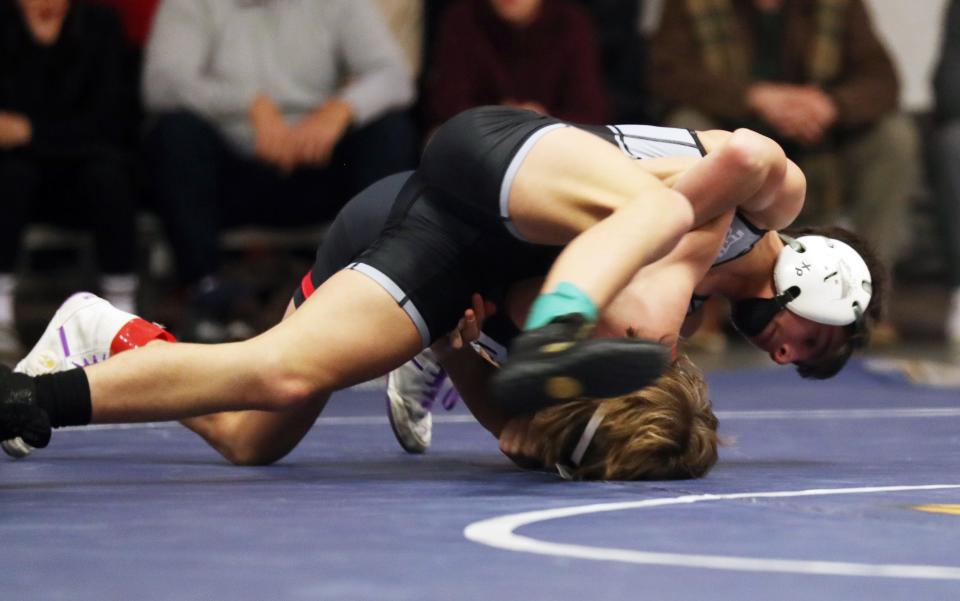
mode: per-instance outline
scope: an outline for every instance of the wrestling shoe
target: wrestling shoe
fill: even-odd
[[[14,368],[14,372],[34,376],[58,372],[99,363],[119,352],[140,346],[157,339],[173,341],[174,337],[158,326],[114,307],[106,300],[87,292],[80,292],[69,297],[56,312],[43,334],[33,348]],[[14,438],[0,443],[0,447],[9,455],[18,458],[28,455],[32,450],[29,441]]]
[[[388,374],[386,394],[388,415],[392,429],[400,446],[409,453],[416,454],[423,453],[431,445],[432,431],[432,407],[438,400],[446,410],[451,410],[459,398],[453,385],[446,373],[436,360],[430,349],[425,349],[418,356]]]
[[[595,326],[579,313],[559,317],[542,327],[527,331],[516,338],[510,350],[509,359],[493,377],[491,391],[494,398],[505,409],[515,414],[530,413],[546,407],[581,398],[606,398],[624,395],[649,385],[665,371],[670,358],[670,350],[661,344],[637,338],[589,338]]]
[[[0,439],[13,441],[18,439],[30,449],[46,447],[51,437],[51,427],[48,415],[36,403],[36,394],[35,383],[31,377],[13,372],[6,366],[0,366]]]

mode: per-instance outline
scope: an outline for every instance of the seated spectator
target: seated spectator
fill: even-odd
[[[245,224],[284,226],[321,223],[332,217],[351,194],[385,175],[416,166],[415,126],[403,110],[411,104],[414,95],[412,79],[401,53],[377,8],[368,0],[262,0],[239,2],[216,0],[165,0],[158,9],[147,45],[143,81],[145,107],[157,117],[145,142],[152,197],[171,242],[180,283],[192,288],[196,301],[191,322],[206,322],[204,330],[217,332],[216,321],[225,319],[207,300],[220,298],[218,232],[224,227]]]
[[[123,33],[117,16],[109,9],[66,0],[1,0],[0,5],[0,194],[4,212],[0,227],[0,331],[8,346],[15,343],[13,328],[14,269],[25,225],[38,220],[89,229],[95,234],[103,293],[128,311],[133,311],[137,280],[135,272],[136,241],[135,237],[136,189],[130,177],[131,163],[121,141],[130,138],[131,120],[122,67]]]
[[[143,49],[152,24],[154,14],[161,0],[84,0],[88,3],[103,5],[112,8],[121,19],[126,39],[124,62],[125,80],[129,83],[128,92],[130,105],[134,110],[133,119],[137,126],[131,133],[130,146],[137,146],[141,140],[141,127],[144,117],[139,86],[143,57]]]
[[[909,241],[908,199],[916,184],[919,159],[917,134],[911,121],[898,111],[898,81],[889,55],[875,34],[862,0],[813,0],[802,2],[779,0],[688,0],[666,2],[661,24],[651,42],[651,90],[671,107],[668,123],[697,129],[751,127],[778,139],[808,175],[808,201],[800,222],[847,220],[875,247],[888,265],[893,265]]]
[[[400,47],[406,59],[412,75],[416,78],[420,75],[422,68],[424,33],[424,0],[376,0],[376,3],[385,19],[387,25]]]
[[[154,14],[161,0],[92,0],[96,3],[112,7],[121,18],[128,42],[133,47],[139,49],[143,48],[150,30]]]
[[[568,120],[585,123],[605,123],[608,119],[609,102],[605,94],[597,42],[590,15],[580,6],[566,0],[459,0],[448,7],[440,23],[437,42],[432,46],[431,68],[427,75],[425,104],[428,124],[431,129],[461,111],[477,105],[500,104],[527,108]]]
[[[939,64],[935,73],[934,85],[938,122],[935,134],[932,161],[938,202],[944,234],[945,253],[949,270],[949,283],[952,289],[949,311],[946,322],[946,336],[953,344],[960,345],[960,0],[952,0],[949,4]]]

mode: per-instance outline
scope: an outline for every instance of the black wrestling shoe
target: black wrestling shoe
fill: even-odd
[[[42,448],[48,445],[51,435],[51,426],[47,413],[36,404],[36,388],[32,377],[12,372],[7,366],[0,366],[0,440],[7,440],[19,437],[31,447]]]
[[[665,371],[669,361],[669,349],[661,344],[637,338],[590,338],[594,325],[577,313],[559,317],[542,327],[525,332],[516,338],[504,365],[493,377],[491,391],[494,398],[505,409],[516,414],[527,413],[579,398],[604,398],[624,395],[649,385]]]

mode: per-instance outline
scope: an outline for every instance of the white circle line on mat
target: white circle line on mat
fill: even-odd
[[[934,484],[928,485],[871,487],[691,495],[626,502],[604,503],[533,511],[501,516],[472,523],[464,529],[464,536],[473,542],[512,551],[560,557],[650,565],[723,570],[823,575],[941,580],[960,580],[960,566],[896,564],[878,564],[830,561],[817,561],[697,554],[665,553],[548,542],[517,534],[518,528],[545,521],[599,513],[741,499],[784,498],[960,489],[960,484]]]
[[[848,419],[888,419],[960,417],[960,408],[889,408],[885,409],[778,410],[743,410],[717,411],[717,416],[724,420],[768,420],[791,419],[825,420]],[[389,423],[387,415],[359,415],[355,416],[321,416],[316,422],[315,426],[373,426],[385,425]],[[147,422],[128,424],[101,424],[63,428],[64,431],[92,431],[176,427],[180,425],[175,422]],[[473,423],[477,420],[469,414],[435,414],[433,418],[434,423]]]

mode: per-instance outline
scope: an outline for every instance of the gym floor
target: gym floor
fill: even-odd
[[[727,445],[716,468],[705,479],[667,482],[567,483],[554,474],[519,471],[498,453],[495,441],[460,408],[435,414],[434,445],[423,457],[403,454],[390,433],[381,392],[369,386],[339,393],[302,445],[279,465],[261,468],[230,467],[193,435],[177,425],[99,427],[56,432],[51,446],[22,461],[0,459],[0,538],[5,548],[0,584],[7,599],[263,600],[586,599],[642,598],[668,600],[943,600],[960,598],[960,397],[956,390],[922,387],[895,373],[879,373],[860,361],[830,382],[803,382],[787,368],[711,369],[708,379]]]

